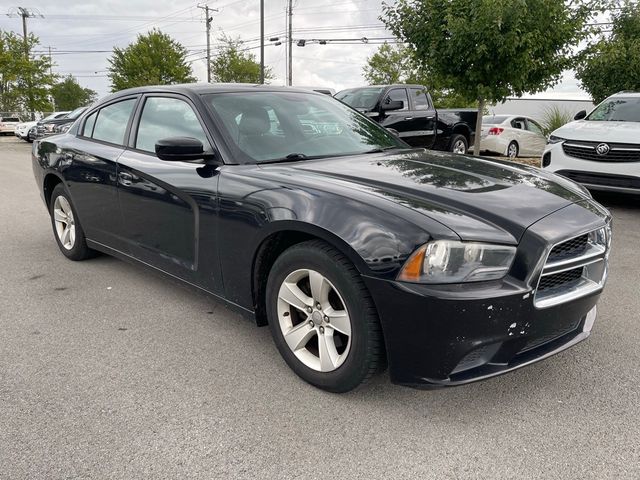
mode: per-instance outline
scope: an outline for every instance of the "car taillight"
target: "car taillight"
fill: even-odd
[[[488,135],[500,135],[504,130],[504,128],[494,127],[492,128],[490,128],[488,132]]]

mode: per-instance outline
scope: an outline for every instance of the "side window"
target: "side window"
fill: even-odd
[[[527,120],[527,122],[528,130],[534,133],[541,135],[543,135],[543,132],[541,127],[536,123],[530,120]]]
[[[413,98],[414,103],[415,107],[415,110],[429,110],[429,103],[426,95],[424,90],[420,89],[412,88],[410,91]]]
[[[92,138],[103,141],[120,145],[124,144],[124,136],[128,121],[136,101],[136,99],[128,99],[105,107],[99,110],[93,129],[93,133]]]
[[[211,146],[197,117],[191,106],[183,100],[164,97],[151,97],[146,99],[140,119],[135,146],[136,149],[154,153],[157,141],[164,138],[173,137],[189,137],[197,139],[202,142],[205,151],[212,151]]]
[[[525,130],[525,122],[523,118],[517,118],[511,121],[511,126],[516,129]]]
[[[86,137],[92,137],[95,123],[97,117],[98,111],[97,111],[92,114],[88,116],[85,122],[83,130],[82,135]]]
[[[386,98],[392,101],[401,101],[405,104],[401,110],[409,110],[409,103],[406,89],[402,88],[395,89],[391,89]]]

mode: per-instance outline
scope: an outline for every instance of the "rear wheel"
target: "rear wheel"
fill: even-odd
[[[284,252],[275,262],[268,279],[266,297],[269,325],[275,344],[289,367],[304,380],[315,386],[331,392],[346,392],[356,387],[369,378],[384,364],[384,353],[381,330],[374,304],[358,272],[347,258],[327,244],[321,241],[309,241],[294,246]]]
[[[461,154],[466,154],[468,151],[468,142],[465,136],[460,134],[453,134],[450,144],[450,151],[454,153]]]
[[[518,157],[519,150],[519,146],[518,145],[515,141],[512,141],[509,145],[507,149],[507,154],[510,159],[514,159]]]
[[[94,256],[96,252],[88,248],[83,230],[69,196],[62,183],[55,186],[52,192],[50,203],[50,215],[55,238],[58,245],[62,253],[68,258],[75,261],[83,260]]]

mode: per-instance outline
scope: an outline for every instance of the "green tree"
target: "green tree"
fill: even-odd
[[[386,42],[367,60],[367,62],[363,69],[363,76],[370,85],[379,85],[401,83],[422,85],[427,87],[436,108],[475,107],[478,102],[466,98],[453,90],[444,87],[435,83],[433,76],[418,66],[411,49],[402,44],[392,45]]]
[[[0,111],[16,111],[27,112],[32,115],[37,111],[46,111],[51,108],[49,100],[49,90],[56,77],[50,73],[51,64],[48,56],[25,54],[25,46],[23,37],[19,36],[12,32],[0,32]],[[38,38],[32,34],[27,37],[27,48],[30,53],[39,43]]]
[[[211,72],[212,78],[215,82],[232,83],[260,83],[260,64],[256,62],[255,56],[242,48],[242,40],[225,37],[220,39],[222,44],[216,57],[211,64]],[[271,68],[265,67],[264,77],[266,82],[274,78]]]
[[[603,38],[585,49],[581,56],[580,61],[576,69],[576,74],[582,86],[592,97],[597,104],[609,96],[620,91],[629,90],[640,91],[640,4],[625,1],[621,10],[613,10],[612,31],[608,38]]]
[[[97,93],[89,88],[83,88],[70,74],[52,87],[50,92],[57,110],[73,110],[81,106],[93,103],[97,97]]]
[[[135,42],[123,49],[114,48],[112,56],[108,59],[109,65],[108,69],[112,92],[127,88],[149,85],[164,85],[195,82],[195,78],[192,75],[192,70],[186,59],[187,51],[180,43],[155,28],[144,35],[140,34]]]
[[[393,5],[384,5],[382,19],[389,29],[412,49],[419,65],[428,69],[435,82],[454,90],[469,100],[477,99],[479,113],[475,131],[480,131],[485,102],[500,102],[509,97],[542,91],[557,83],[562,72],[574,65],[575,57],[573,48],[590,33],[586,22],[596,13],[602,2],[598,0],[399,0]],[[479,154],[480,135],[476,135],[474,153]]]

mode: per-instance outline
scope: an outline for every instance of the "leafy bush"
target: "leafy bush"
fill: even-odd
[[[566,110],[562,109],[558,106],[554,105],[545,110],[541,124],[545,135],[549,135],[555,130],[572,121],[573,119],[573,114]]]

